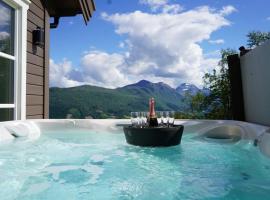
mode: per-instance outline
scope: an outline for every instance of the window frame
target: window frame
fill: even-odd
[[[7,4],[15,10],[14,29],[14,56],[1,52],[0,53],[0,57],[15,61],[14,62],[14,104],[0,104],[0,110],[4,108],[9,108],[14,109],[14,115],[13,120],[26,120],[26,62],[27,62],[26,58],[27,52],[26,54],[27,48],[27,11],[31,2],[28,0],[3,0],[3,2]]]

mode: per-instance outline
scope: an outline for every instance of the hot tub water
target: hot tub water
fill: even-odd
[[[270,191],[270,160],[261,154],[258,149],[254,147],[251,141],[241,140],[235,143],[225,144],[194,139],[195,134],[184,134],[181,145],[163,148],[145,148],[127,145],[121,127],[118,132],[112,133],[101,131],[77,129],[69,130],[60,130],[43,133],[39,140],[29,142],[22,139],[5,145],[0,145],[0,199],[18,199],[22,200],[55,199],[133,199],[147,200],[153,199],[268,199]]]

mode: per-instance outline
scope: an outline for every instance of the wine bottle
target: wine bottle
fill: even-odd
[[[158,126],[158,122],[157,117],[155,111],[155,103],[154,98],[150,98],[149,103],[149,117],[148,124],[149,122],[149,127],[156,127]]]

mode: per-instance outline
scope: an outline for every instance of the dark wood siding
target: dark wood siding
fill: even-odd
[[[48,108],[49,94],[48,82],[49,58],[49,16],[45,8],[44,8],[42,0],[32,0],[27,14],[28,18],[27,35],[27,102],[27,118],[30,119],[48,118],[49,112]],[[33,45],[32,32],[38,27],[45,28],[45,45],[43,48]]]

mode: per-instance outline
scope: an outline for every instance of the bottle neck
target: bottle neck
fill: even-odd
[[[152,98],[151,97],[150,101],[149,105],[150,103],[149,117],[151,118],[155,118],[156,116],[155,109],[155,105],[154,98]]]

